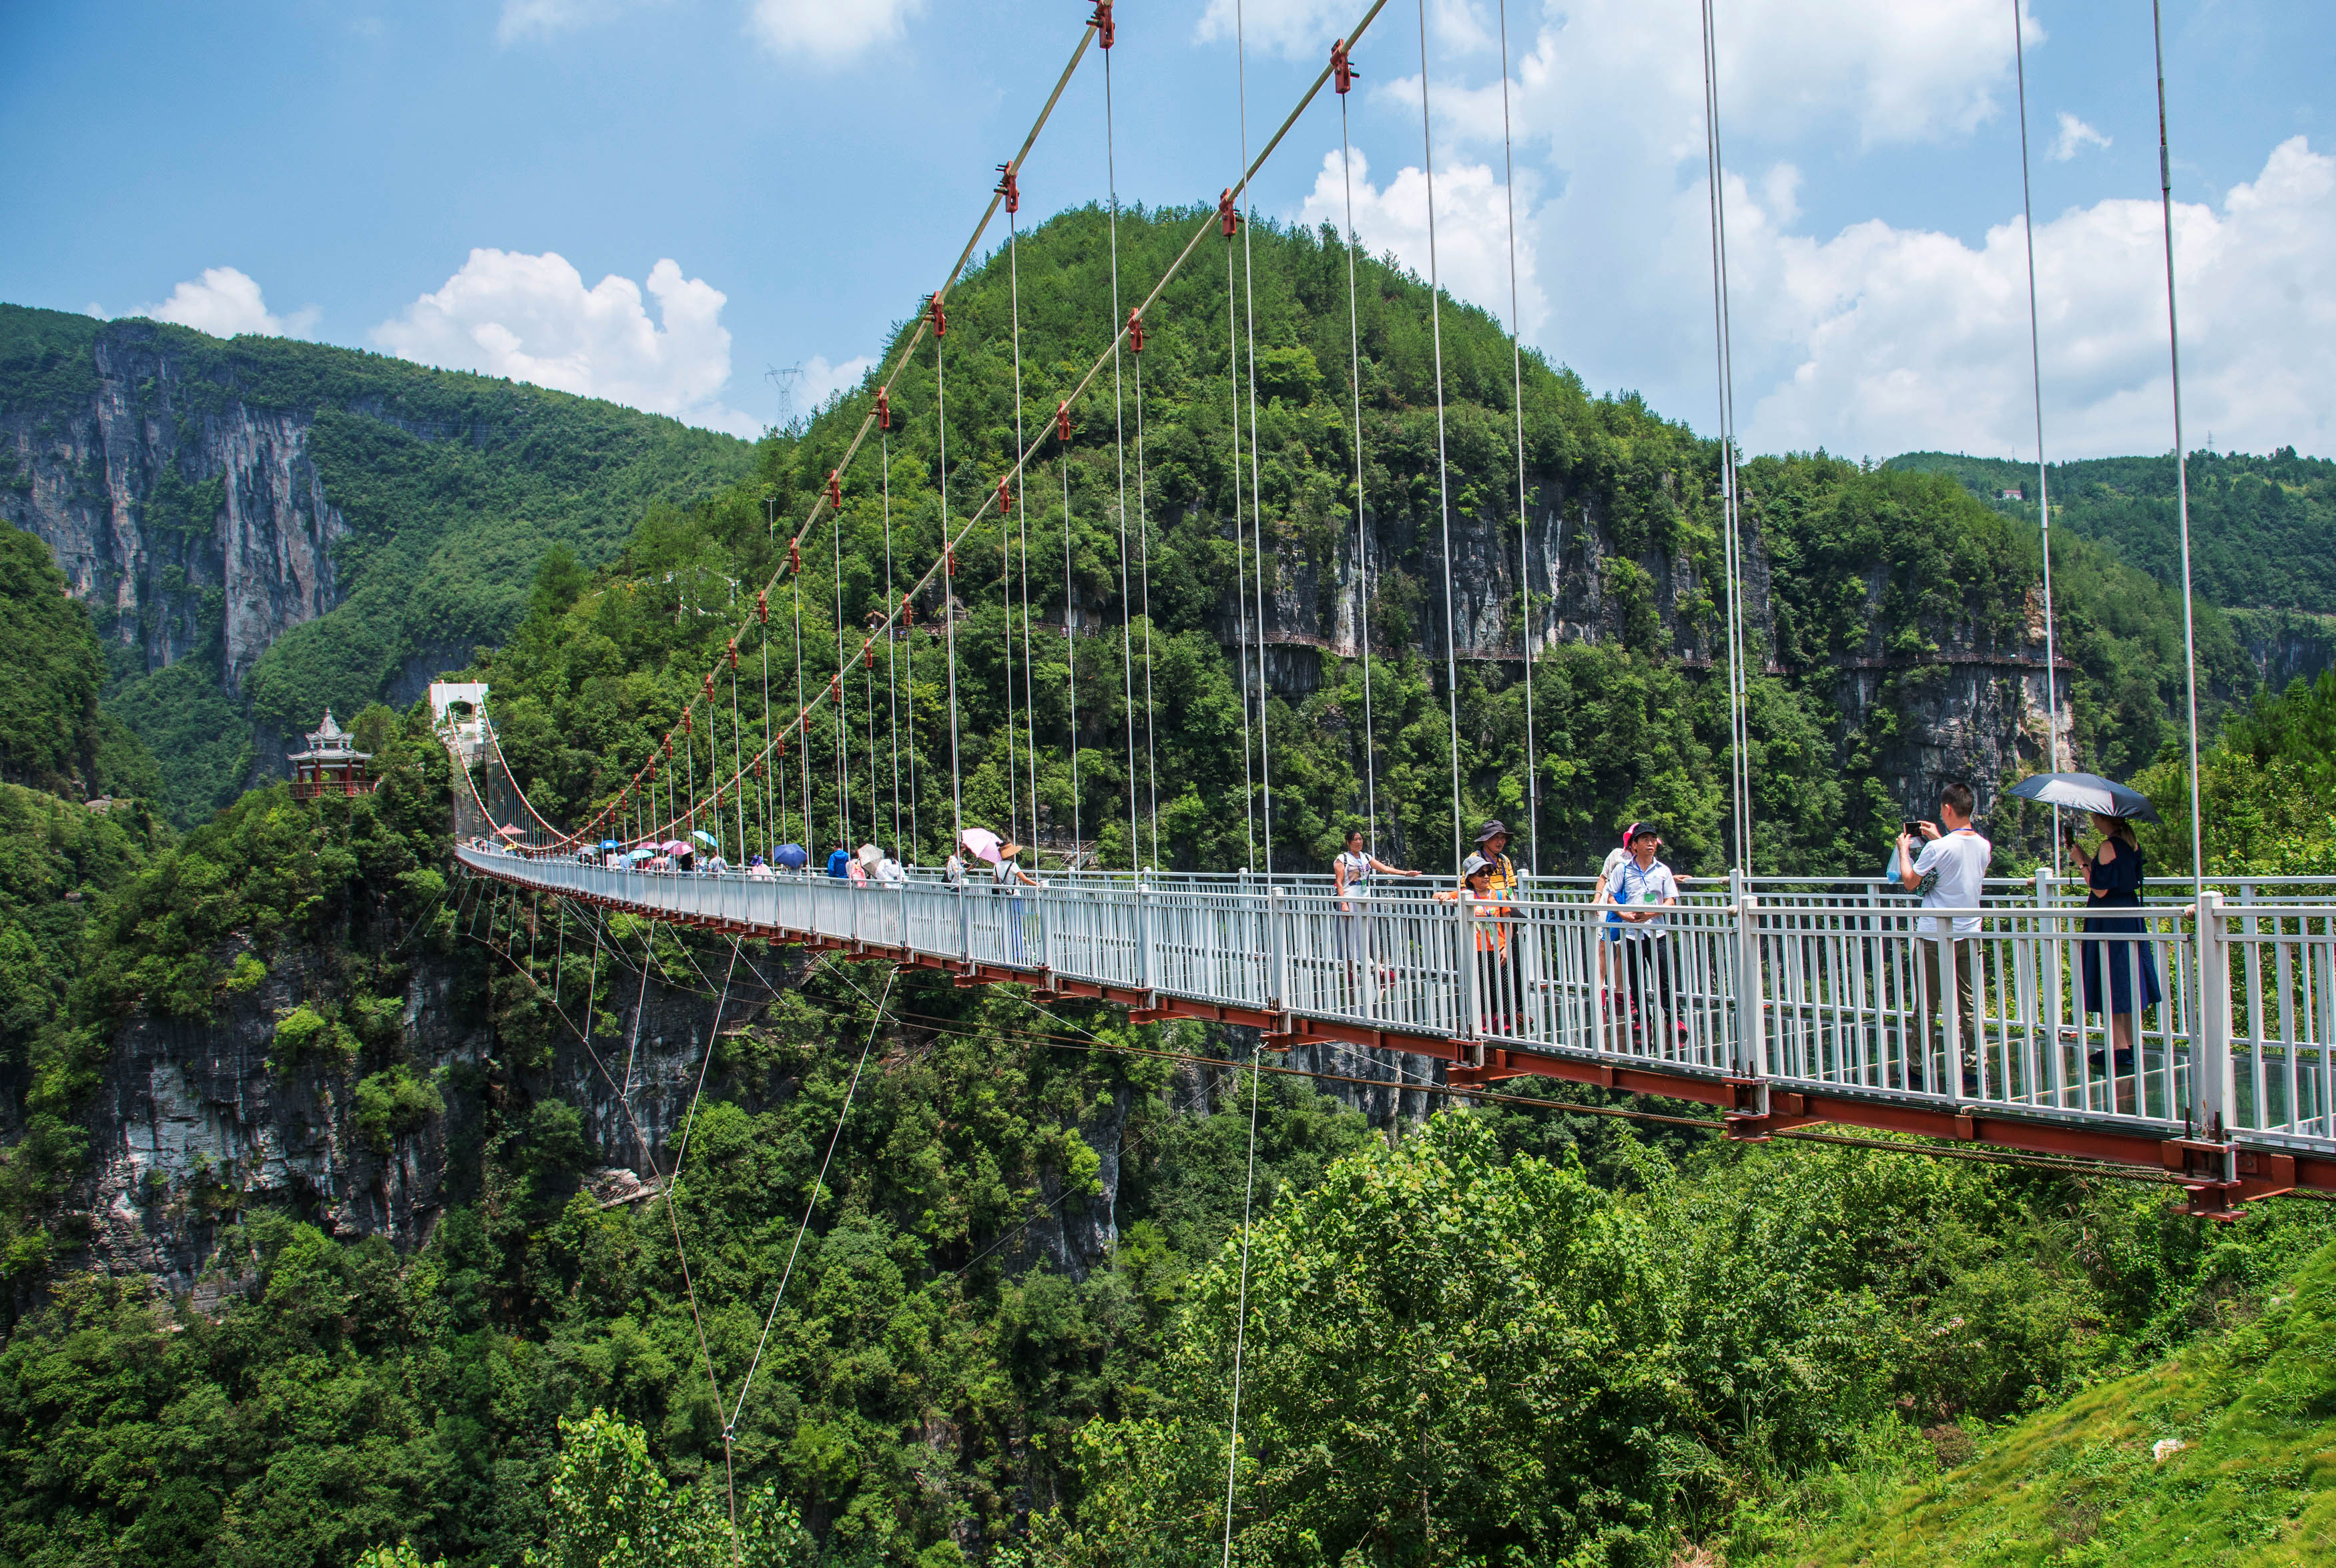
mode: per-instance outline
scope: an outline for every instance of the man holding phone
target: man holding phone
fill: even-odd
[[[1942,789],[1938,821],[1903,822],[1897,847],[1900,881],[1907,891],[1921,894],[1923,908],[1972,910],[1980,906],[1993,846],[1971,826],[1974,797],[1968,784],[1953,780]],[[1962,1065],[1976,1063],[1979,1040],[1975,999],[1981,919],[1976,915],[1924,916],[1917,923],[1920,933],[1931,939],[1920,944],[1924,1019],[1943,1018],[1942,951],[1953,977]],[[1975,1074],[1965,1071],[1966,1093],[1975,1089]]]

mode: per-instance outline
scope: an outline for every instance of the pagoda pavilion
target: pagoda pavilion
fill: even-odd
[[[369,753],[355,750],[352,738],[337,725],[328,708],[318,729],[306,734],[307,750],[288,755],[294,769],[292,792],[296,799],[311,799],[327,796],[354,796],[370,793],[375,787],[368,771]]]

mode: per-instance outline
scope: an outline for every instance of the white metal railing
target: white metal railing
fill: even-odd
[[[1626,923],[1573,886],[1486,903],[1432,885],[1374,883],[1342,898],[1324,882],[1091,874],[1010,889],[918,876],[897,887],[799,875],[769,877],[649,873],[463,847],[463,862],[495,877],[685,917],[821,937],[1263,1012],[1843,1095],[2122,1126],[2173,1137],[2216,1128],[2267,1146],[2336,1151],[2336,907],[2314,902],[2232,901],[2210,886],[2200,909],[2160,904],[2090,916],[2047,890],[1962,911],[1931,912],[1873,892],[1806,898],[1776,890],[1684,901],[1651,922]]]

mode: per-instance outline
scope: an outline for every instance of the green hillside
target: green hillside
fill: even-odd
[[[346,714],[505,637],[521,617],[535,562],[556,542],[595,565],[611,557],[648,508],[696,499],[746,471],[750,443],[616,405],[490,377],[436,371],[379,354],[292,340],[248,336],[227,340],[143,319],[106,323],[71,314],[0,305],[0,420],[19,437],[8,514],[27,526],[42,467],[104,441],[94,469],[54,475],[46,494],[95,508],[110,466],[124,475],[146,561],[126,568],[138,607],[125,616],[111,594],[97,595],[92,613],[111,660],[107,704],[144,738],[161,763],[171,815],[190,823],[233,798],[251,772],[254,733],[296,736],[328,705]],[[276,638],[232,690],[222,665],[223,562],[217,542],[229,468],[242,457],[223,433],[248,416],[288,416],[323,495],[350,530],[330,548],[338,599],[327,613]],[[183,622],[190,630],[167,668],[153,656],[157,628]],[[98,426],[92,412],[101,398],[118,398],[139,418]],[[297,498],[277,500],[279,531],[313,526]]]
[[[0,522],[0,679],[8,697],[0,706],[0,779],[72,798],[117,794],[153,799],[162,790],[153,762],[138,738],[100,703],[105,682],[105,653],[83,607],[67,595],[65,581],[44,543],[30,535]]]
[[[1234,658],[1237,493],[1231,418],[1251,367],[1225,344],[1222,256],[1204,253],[1153,307],[1144,357],[1144,536],[1128,543],[1151,566],[1121,587],[1118,454],[1108,377],[1076,413],[1067,463],[1050,441],[1026,479],[1028,597],[1037,618],[1027,703],[1017,631],[1009,779],[1007,560],[1021,582],[1024,545],[986,523],[958,554],[959,758],[971,820],[1029,823],[1033,730],[1042,838],[1085,837],[1110,865],[1153,857],[1149,814],[1156,758],[1161,864],[1231,868],[1263,857],[1264,789],[1243,783],[1242,670]],[[1698,871],[1724,865],[1726,702],[1709,667],[1721,634],[1716,447],[1630,396],[1593,397],[1572,373],[1526,356],[1523,450],[1536,514],[1560,513],[1566,601],[1536,593],[1536,624],[1572,616],[1568,639],[1535,661],[1532,766],[1521,663],[1464,658],[1457,692],[1462,818],[1502,817],[1552,873],[1591,868],[1621,821],[1660,817],[1675,859]],[[1951,699],[1953,654],[2016,653],[2039,565],[2033,535],[1948,479],[1803,455],[1747,465],[1752,522],[1775,569],[1752,686],[1757,866],[1812,872],[1870,867],[1922,750],[1912,713]],[[613,794],[722,655],[735,583],[765,582],[784,548],[767,521],[804,517],[872,400],[864,385],[761,450],[754,476],[701,507],[657,514],[590,586],[575,585],[480,667],[494,683],[508,755],[547,811],[579,813]],[[1365,490],[1374,522],[1370,757],[1385,844],[1407,863],[1442,864],[1451,843],[1434,363],[1425,285],[1378,262],[1359,268]],[[1326,642],[1355,525],[1346,260],[1323,234],[1260,226],[1253,231],[1265,561],[1278,632]],[[855,630],[884,598],[887,513],[897,590],[937,557],[942,526],[930,343],[895,389],[889,492],[874,450],[846,477],[841,542],[824,519],[807,545],[801,580],[807,690],[833,673],[836,613]],[[2179,607],[2146,576],[2079,541],[2059,586],[2077,673],[2078,754],[2120,774],[2157,757],[2182,689]],[[1484,312],[1446,303],[1442,321],[1457,576],[1514,638],[1515,441],[1507,337]],[[1367,808],[1361,663],[1322,655],[1318,683],[1294,681],[1268,703],[1274,865],[1318,869]],[[1023,436],[1033,439],[1111,332],[1106,222],[1093,208],[1064,213],[1021,237]],[[947,347],[950,518],[962,521],[1009,463],[1016,433],[1007,268],[994,256],[951,295]],[[946,667],[915,638],[913,786],[919,856],[941,857],[950,802]],[[1183,247],[1196,214],[1162,211],[1122,218],[1123,273],[1151,276]],[[2229,629],[2210,615],[2201,635],[2210,716],[2255,680]],[[1062,615],[1066,552],[1081,605],[1076,790]],[[832,710],[822,710],[812,741],[814,820],[835,821]],[[793,578],[774,607],[774,689],[794,691]],[[867,821],[865,673],[852,684],[854,819]],[[1156,750],[1127,760],[1128,685],[1141,714],[1148,632]],[[1844,712],[1844,669],[1883,669],[1875,709]],[[879,662],[880,792],[890,805],[891,676]],[[742,714],[749,741],[761,727],[759,699]],[[939,604],[930,591],[918,615],[929,634]]]
[[[2187,467],[2194,586],[2198,593],[2224,606],[2336,614],[2336,460],[2302,457],[2290,446],[2263,456],[2207,450],[2191,453]],[[2175,465],[2169,456],[2099,459],[2049,466],[2047,473],[2056,525],[2113,546],[2121,558],[2169,585],[2179,581],[2179,529]],[[2038,482],[2034,465],[1955,454],[1920,451],[1891,459],[1889,468],[1949,474],[2005,512],[2035,521]],[[2020,490],[2022,499],[2007,502],[1998,498],[2004,489]]]
[[[2211,1332],[2164,1363],[2091,1389],[1973,1443],[1957,1428],[1942,1435],[1934,1473],[1867,1495],[1845,1475],[1811,1487],[1846,1515],[1767,1554],[1728,1559],[1788,1568],[1930,1568],[1933,1565],[2243,1563],[2302,1568],[2336,1560],[2336,1247],[2325,1248],[2257,1300],[2224,1306]]]

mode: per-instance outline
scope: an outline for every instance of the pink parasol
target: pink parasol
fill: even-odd
[[[984,828],[968,828],[962,835],[962,845],[977,858],[994,865],[1000,860],[1000,840],[995,833]]]

